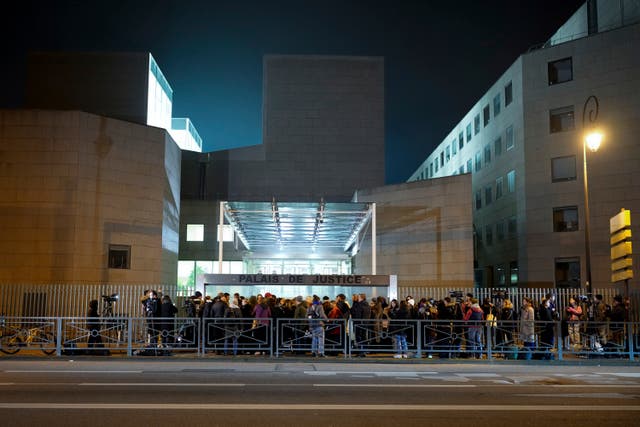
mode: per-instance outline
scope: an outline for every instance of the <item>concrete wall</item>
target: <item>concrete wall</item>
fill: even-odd
[[[0,239],[0,283],[54,283],[175,284],[178,248],[180,151],[164,130],[125,122],[76,111],[0,110]],[[108,269],[108,244],[131,245],[131,269]]]
[[[637,141],[640,130],[640,63],[640,25],[635,25],[534,52],[524,56],[524,84],[526,168],[527,232],[523,238],[527,247],[528,279],[530,285],[554,286],[555,257],[580,258],[582,282],[586,279],[584,238],[585,222],[582,155],[584,103],[591,94],[599,98],[599,113],[596,126],[606,134],[602,146],[597,153],[587,152],[591,218],[591,257],[593,286],[601,288],[610,286],[609,219],[622,208],[631,209],[634,238],[640,235],[640,146]],[[579,230],[572,232],[553,232],[553,207],[578,206]],[[549,86],[547,76],[547,62],[571,56],[573,63],[573,81]],[[549,129],[549,110],[566,106],[573,106],[575,122],[574,130],[550,134]],[[551,159],[557,157],[575,155],[576,167],[576,180],[552,183],[551,175]],[[637,278],[639,258],[636,254],[633,260]],[[589,110],[594,107],[591,103],[586,110],[587,127]]]
[[[451,177],[359,190],[354,198],[358,202],[377,202],[377,274],[398,274],[398,287],[437,287],[456,288],[473,286],[473,244],[472,211],[469,196],[471,189],[471,175],[466,174]],[[371,240],[369,232],[358,254],[355,258],[355,274],[371,274]]]
[[[105,53],[56,52],[58,53],[34,53],[29,55],[28,60],[25,107],[29,108],[67,110],[80,110],[142,124],[147,124],[147,114],[149,59],[149,53]]]
[[[355,189],[384,185],[384,59],[379,57],[287,56],[268,55],[264,60],[263,109],[263,141],[267,161],[262,182],[256,182],[265,189],[259,191],[270,200],[272,194],[282,201],[317,201],[322,197],[330,201],[349,201]],[[230,193],[234,193],[236,183],[251,191],[241,180],[230,180]]]

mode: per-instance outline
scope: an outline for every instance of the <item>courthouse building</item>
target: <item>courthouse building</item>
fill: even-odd
[[[631,210],[632,234],[640,237],[640,96],[640,2],[636,0],[589,0],[544,45],[533,48],[518,58],[478,100],[410,177],[409,182],[425,180],[433,181],[459,174],[471,174],[473,191],[468,195],[472,204],[475,251],[475,283],[482,286],[584,287],[586,278],[584,170],[583,146],[585,133],[596,127],[605,135],[600,150],[586,153],[589,193],[592,285],[599,288],[611,286],[609,219],[623,208]],[[633,259],[636,278],[640,261],[636,254]]]

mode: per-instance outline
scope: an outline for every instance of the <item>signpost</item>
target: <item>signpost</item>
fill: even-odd
[[[629,279],[633,279],[632,258],[632,252],[630,210],[622,209],[619,213],[610,219],[610,243],[611,247],[610,251],[611,259],[611,281],[614,283],[621,281],[625,281],[625,297],[628,297]]]

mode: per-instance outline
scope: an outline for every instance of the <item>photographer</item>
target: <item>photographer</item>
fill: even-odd
[[[159,303],[157,293],[155,290],[148,290],[145,295],[141,299],[141,303],[143,307],[144,313],[147,323],[147,332],[149,343],[153,344],[157,343],[158,336],[159,332],[154,318],[158,317],[159,313]]]

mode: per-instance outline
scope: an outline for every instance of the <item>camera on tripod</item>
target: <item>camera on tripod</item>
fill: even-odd
[[[110,303],[117,302],[119,299],[119,295],[118,293],[114,293],[110,295],[103,295],[101,296],[104,302],[106,302]]]

